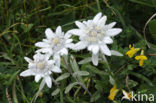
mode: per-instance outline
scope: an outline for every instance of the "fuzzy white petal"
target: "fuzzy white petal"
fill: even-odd
[[[59,55],[54,55],[53,60],[54,58],[55,64],[56,66],[60,67],[61,59]]]
[[[67,44],[68,43],[70,43],[74,40],[72,39],[68,39],[64,42]]]
[[[92,62],[96,67],[98,64],[98,55],[100,54],[96,53],[98,54],[92,54]]]
[[[98,22],[98,24],[103,26],[104,25],[105,25],[107,18],[107,16],[103,16]]]
[[[113,41],[108,35],[106,38],[105,36],[103,40],[104,42],[104,43],[108,44],[112,44],[113,42]]]
[[[88,48],[89,51],[92,51],[93,45],[89,45]]]
[[[24,77],[33,75],[33,73],[31,69],[28,69],[26,70],[19,74],[21,75],[19,76],[23,76]]]
[[[99,46],[97,45],[90,45],[88,48],[88,50],[93,52],[93,54],[97,54],[99,51]]]
[[[23,58],[29,63],[33,62],[30,58],[26,57]]]
[[[35,78],[36,83],[37,82],[41,79],[41,75],[36,75]]]
[[[52,84],[52,80],[51,80],[50,76],[46,76],[45,79],[45,81],[48,87],[51,88]]]
[[[43,49],[39,49],[35,52],[37,53],[41,53],[39,52],[46,53],[53,54],[53,52],[51,48],[41,48]]]
[[[117,56],[122,56],[124,55],[119,52],[114,50],[111,50],[111,54]]]
[[[82,30],[78,29],[71,29],[73,30],[69,30],[68,33],[75,35],[79,35],[78,36],[84,35],[84,32]]]
[[[61,35],[62,33],[61,25],[60,27],[59,25],[56,29],[56,33],[57,35]]]
[[[67,32],[64,36],[65,39],[69,39],[72,35],[69,33],[68,34],[68,30]]]
[[[54,35],[53,31],[49,28],[48,27],[45,31],[46,36],[48,39],[52,39],[54,36]]]
[[[113,22],[111,23],[107,25],[106,24],[107,29],[109,29],[113,28],[116,24],[116,22]]]
[[[78,21],[76,21],[75,24],[81,29],[85,29],[85,25],[82,23]]]
[[[99,13],[93,18],[93,21],[94,23],[99,22],[97,21],[101,18],[102,14],[101,12]]]
[[[43,56],[44,60],[50,60],[48,59],[52,56],[50,54],[46,54]]]
[[[37,60],[44,60],[45,56],[39,53],[35,54],[33,57],[34,61]]]
[[[50,45],[44,42],[39,42],[35,43],[35,46],[43,48],[44,47],[50,47]]]
[[[74,48],[74,44],[73,43],[69,43],[65,45],[66,48],[70,48],[70,49]]]
[[[104,45],[100,45],[101,52],[105,54],[106,55],[111,56],[111,53],[108,47],[106,46],[108,45],[102,44]]]
[[[51,42],[47,39],[42,39],[42,41],[46,43],[50,43]]]
[[[52,67],[52,72],[59,73],[63,72],[62,71],[59,67],[55,66],[54,67],[53,69]]]
[[[71,49],[76,50],[81,50],[86,48],[88,44],[86,43],[88,42],[81,41],[77,43],[73,46],[73,48]]]
[[[106,31],[106,35],[110,36],[114,36],[120,33],[121,31],[122,33],[122,29],[118,28],[112,28],[114,29],[109,29]]]
[[[68,50],[65,48],[64,48],[60,50],[60,54],[63,55],[67,55],[68,54]]]
[[[54,60],[48,60],[48,62],[47,62],[50,67],[52,65],[56,62]]]

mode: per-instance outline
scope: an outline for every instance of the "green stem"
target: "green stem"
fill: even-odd
[[[80,82],[77,78],[78,77],[73,76],[73,73],[66,61],[64,57],[63,58],[63,62],[65,63],[66,67],[67,70],[76,81],[79,82],[81,87],[92,97],[92,94],[91,93],[84,84]]]
[[[105,56],[106,55],[101,56],[104,58],[102,58],[105,63],[106,63],[107,67],[106,69],[108,70],[106,71],[110,76],[110,83],[114,85],[115,82],[114,77],[113,71],[112,73],[108,62]],[[113,81],[114,82],[111,82],[111,78]]]
[[[107,66],[107,70],[108,74],[112,76],[113,77],[114,76],[113,71],[112,73],[108,62],[104,54],[103,56],[103,60],[106,64]]]

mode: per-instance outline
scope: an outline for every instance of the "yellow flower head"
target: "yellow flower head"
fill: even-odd
[[[139,66],[142,66],[144,61],[148,59],[147,58],[144,54],[144,51],[142,49],[141,54],[141,55],[135,57],[136,60],[139,60]]]
[[[129,45],[130,50],[126,52],[126,56],[127,55],[130,57],[128,58],[132,58],[134,54],[135,54],[141,49],[139,48],[134,48],[133,46]]]
[[[110,94],[108,97],[108,99],[112,100],[113,101],[115,97],[119,90],[115,87],[117,86],[115,84],[112,89],[111,87]]]

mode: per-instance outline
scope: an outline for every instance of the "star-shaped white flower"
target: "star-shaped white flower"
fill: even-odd
[[[68,53],[68,48],[72,47],[73,45],[72,41],[74,40],[70,39],[71,35],[67,33],[65,35],[64,32],[62,32],[61,26],[58,26],[55,33],[49,28],[48,28],[45,30],[46,38],[45,40],[44,38],[42,42],[38,42],[34,45],[36,46],[42,48],[36,51],[37,52],[47,53],[54,56],[54,58],[56,58],[59,62],[60,60],[60,56],[65,55],[69,54]]]
[[[60,68],[54,65],[55,61],[53,60],[49,60],[50,55],[47,55],[38,53],[34,55],[33,58],[35,60],[31,60],[31,59],[27,57],[23,58],[29,63],[28,65],[28,69],[24,71],[19,75],[21,76],[25,76],[23,77],[30,76],[35,76],[35,81],[37,82],[42,78],[44,79],[48,87],[51,88],[52,84],[52,81],[50,75],[51,74],[53,73],[51,72],[60,73],[62,72]]]
[[[110,56],[112,55],[111,52],[108,47],[107,44],[112,44],[113,42],[112,37],[122,32],[122,29],[118,28],[112,28],[115,26],[116,22],[113,22],[107,25],[105,24],[106,22],[107,17],[106,16],[102,16],[102,13],[98,13],[93,19],[93,20],[84,21],[82,22],[76,21],[75,23],[78,27],[80,29],[73,29],[68,32],[70,33],[79,36],[80,41],[72,48],[75,50],[81,50],[86,48],[90,51],[92,52],[92,61],[94,65],[98,65],[98,60],[99,52],[100,52],[108,56]]]
[[[126,99],[130,100],[132,98],[131,93],[133,92],[128,93],[124,90],[122,90],[124,96],[123,96],[121,100]]]

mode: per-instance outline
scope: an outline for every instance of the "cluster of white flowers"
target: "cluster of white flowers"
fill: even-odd
[[[108,48],[107,44],[112,44],[113,42],[112,37],[122,32],[122,29],[118,28],[112,28],[114,27],[116,23],[114,22],[107,25],[106,22],[107,18],[106,16],[102,16],[102,13],[98,13],[93,19],[94,20],[89,20],[81,22],[77,21],[75,23],[78,27],[78,29],[74,29],[67,31],[67,33],[62,32],[62,30],[60,26],[58,26],[55,33],[49,28],[45,30],[46,37],[47,38],[42,40],[42,42],[38,42],[34,45],[40,48],[40,49],[36,51],[36,53],[33,58],[35,60],[32,60],[25,56],[25,60],[29,63],[28,70],[25,71],[20,74],[22,76],[27,76],[34,75],[35,77],[35,81],[37,82],[43,77],[48,87],[51,88],[52,84],[52,80],[50,76],[53,72],[57,73],[61,73],[62,72],[60,68],[61,59],[59,58],[64,55],[68,55],[68,50],[69,48],[73,50],[81,50],[86,48],[90,51],[92,52],[92,61],[94,65],[98,65],[98,59],[100,52],[104,55],[110,56],[113,55],[122,56],[122,54],[116,51],[112,50]],[[73,35],[79,36],[80,41],[76,44],[72,43],[73,39],[72,41],[71,37]]]
[[[33,58],[35,60],[32,60],[27,57],[25,57],[25,60],[29,63],[28,70],[25,71],[20,74],[22,76],[29,76],[34,75],[35,77],[35,81],[38,82],[41,78],[42,76],[45,81],[45,82],[50,89],[52,85],[52,80],[50,76],[53,73],[51,72],[60,73],[63,71],[60,68],[60,56],[69,54],[68,53],[68,48],[72,46],[73,46],[72,41],[70,34],[65,34],[63,33],[60,26],[58,26],[55,33],[50,29],[49,28],[45,30],[46,38],[45,40],[44,38],[42,42],[38,42],[34,45],[41,48],[42,49],[37,50],[36,53]],[[53,57],[53,59],[49,59],[52,57]]]

